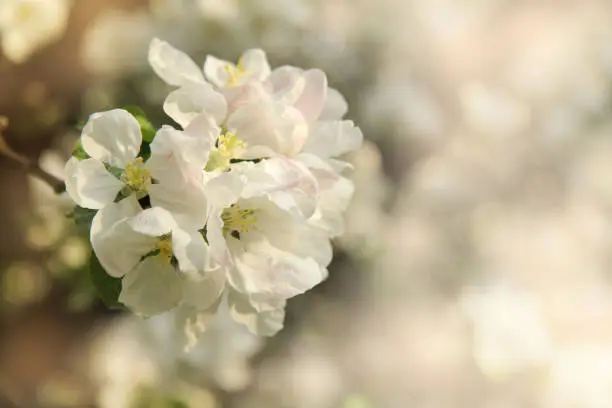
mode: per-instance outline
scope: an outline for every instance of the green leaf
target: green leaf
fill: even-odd
[[[89,262],[89,274],[92,282],[100,298],[107,307],[112,308],[120,308],[122,307],[118,300],[119,295],[121,291],[121,279],[110,276],[103,268],[93,250]]]
[[[90,157],[85,151],[82,146],[81,139],[79,138],[75,145],[75,147],[71,155],[79,160],[83,160],[86,159]]]
[[[68,214],[68,217],[73,219],[77,228],[78,232],[84,235],[88,235],[93,218],[97,211],[95,210],[84,208],[76,205],[72,212]]]
[[[143,158],[146,161],[151,155],[150,143],[147,142],[143,140],[140,149],[138,156]]]
[[[74,128],[80,132],[82,131],[87,121],[86,120],[82,120],[78,122],[77,123]]]
[[[189,408],[189,406],[184,402],[179,400],[171,399],[168,402],[168,408]]]
[[[148,119],[144,111],[140,107],[136,106],[127,106],[122,109],[124,109],[134,116],[140,125],[143,141],[148,143],[152,142],[156,132],[156,129]]]

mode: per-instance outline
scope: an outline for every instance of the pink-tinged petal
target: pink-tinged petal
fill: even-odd
[[[298,100],[294,104],[293,106],[300,111],[305,119],[310,122],[316,120],[319,116],[323,109],[327,91],[327,79],[325,73],[322,71],[317,69],[313,69],[304,72],[302,75],[305,81],[304,89]]]
[[[265,82],[265,84],[269,91],[274,97],[276,99],[288,105],[294,105],[303,93],[306,85],[306,81],[302,74],[304,70],[290,66],[282,66],[274,70]]]
[[[92,247],[105,271],[111,276],[120,277],[131,271],[138,263],[143,255],[153,249],[156,239],[142,235],[136,232],[128,225],[127,220],[137,214],[141,209],[134,197],[128,197],[120,202],[111,204],[98,211],[91,222],[90,237]]]
[[[340,92],[333,88],[327,88],[327,95],[324,104],[323,109],[319,117],[319,120],[326,121],[341,120],[348,111],[348,104],[345,98]]]
[[[113,202],[119,191],[121,190],[123,183],[109,173],[101,162],[95,159],[87,159],[80,161],[72,156],[67,162],[65,168],[65,175],[66,191],[76,204],[84,208],[99,209]]]
[[[91,115],[84,127],[82,133],[81,138],[83,149],[93,158],[109,164],[115,167],[123,168],[135,159],[140,149],[142,138],[139,125],[136,119],[129,113],[122,109],[115,109],[107,111],[95,113]]]
[[[227,117],[231,116],[237,109],[250,104],[270,97],[270,95],[263,84],[255,81],[250,81],[239,87],[221,90],[228,103]]]
[[[199,83],[182,87],[170,93],[165,100],[163,108],[164,112],[185,129],[199,114],[206,113],[218,123],[222,123],[225,119],[227,111],[227,104],[223,95],[213,89],[211,85],[206,83]]]
[[[343,215],[350,203],[354,193],[354,185],[350,180],[344,177],[340,177],[334,184],[325,188],[321,193],[317,210],[310,220],[310,223],[325,230],[333,237],[341,235],[344,230],[344,220]]]
[[[279,157],[263,161],[244,171],[245,186],[241,196],[245,198],[265,196],[275,204],[292,215],[302,219],[310,217],[315,212],[319,189],[317,181],[310,171],[302,164],[294,160]]]
[[[262,100],[239,108],[230,116],[227,123],[228,129],[236,133],[239,139],[247,143],[247,148],[243,157],[247,159],[254,159],[278,154],[292,156],[298,153],[302,148],[308,136],[308,125],[298,110],[280,103],[269,100],[265,101]]]
[[[179,86],[204,82],[203,73],[194,61],[185,53],[175,48],[167,42],[154,38],[150,45],[148,56],[148,60],[154,72],[163,80],[167,83],[174,86]]]
[[[311,289],[322,281],[324,277],[319,264],[312,258],[302,258],[291,253],[280,250],[264,240],[259,240],[257,244],[249,246],[248,251],[234,251],[234,259],[236,267],[234,270],[230,269],[230,282],[238,291],[251,295],[258,295],[265,298],[285,300],[303,293]]]
[[[357,149],[363,144],[363,135],[360,129],[350,120],[343,121],[319,122],[312,124],[310,134],[302,152],[309,153],[325,158],[335,157]]]
[[[271,69],[264,51],[260,49],[250,49],[245,52],[240,59],[242,67],[249,76],[259,81],[263,81],[270,75]]]
[[[176,272],[170,263],[158,256],[150,256],[141,261],[134,269],[124,276],[122,283],[122,289],[118,300],[136,314],[145,317],[153,316],[169,310],[177,306],[181,300],[182,290],[182,283],[181,278]]]

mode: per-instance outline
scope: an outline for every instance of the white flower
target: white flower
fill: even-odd
[[[71,1],[67,0],[1,0],[0,5],[0,34],[2,45],[2,50],[8,59],[16,63],[21,63],[25,61],[37,50],[59,39],[63,34],[67,23]]]
[[[216,279],[209,255],[208,247],[201,233],[195,229],[179,225],[174,217],[167,211],[159,207],[150,208],[143,211],[133,196],[116,203],[110,204],[95,214],[92,224],[90,236],[93,248],[101,264],[109,275],[122,278],[122,289],[118,300],[139,315],[149,316],[161,313],[185,302],[197,308],[207,309],[217,298],[224,284]],[[191,295],[195,290],[200,294],[196,297]],[[176,259],[177,267],[173,266]]]
[[[206,59],[204,65],[204,72],[208,80],[217,87],[223,89],[229,89],[237,87],[252,79],[262,81],[270,75],[271,70],[265,52],[260,49],[253,49],[245,51],[239,59],[237,65],[228,61],[222,60],[210,55]]]
[[[135,118],[126,111],[119,109],[112,110],[91,115],[83,130],[81,137],[82,147],[90,157],[81,161],[73,157],[67,162],[65,170],[66,189],[71,198],[81,207],[99,209],[114,201],[119,191],[125,187],[135,192],[142,193],[146,192],[151,183],[151,178],[148,170],[144,168],[143,160],[137,157],[142,140],[139,124]],[[119,177],[110,173],[109,169],[115,169]]]
[[[81,137],[83,149],[92,157],[82,160],[72,158],[66,163],[65,174],[67,191],[73,200],[81,207],[99,209],[115,201],[120,192],[126,196],[134,193],[139,199],[149,194],[152,202],[180,215],[199,215],[203,227],[206,217],[206,201],[203,190],[204,168],[208,160],[210,150],[220,131],[206,115],[199,116],[182,132],[167,126],[162,127],[157,133],[151,145],[151,157],[145,162],[141,157],[137,157],[142,141],[139,125],[135,118],[124,110],[116,109],[109,111],[93,114],[84,127]]]
[[[358,148],[363,144],[363,135],[360,129],[350,120],[318,121],[311,125],[311,130],[305,146],[296,159],[309,168],[318,182],[320,194],[316,212],[312,217],[311,222],[329,232],[331,236],[337,236],[343,233],[344,228],[343,215],[347,208],[353,195],[354,189],[353,183],[347,178],[342,176],[343,172],[351,166],[347,163],[335,158]]]
[[[208,214],[210,195],[208,189],[218,184],[231,183],[226,174],[210,174],[205,171],[213,145],[219,136],[220,130],[208,116],[204,114],[198,117],[187,126],[184,132],[165,126],[159,130],[150,146],[151,150],[151,156],[145,165],[155,183],[148,187],[148,192],[153,206],[160,206],[170,211],[176,216],[189,220],[195,227],[200,228],[204,227]],[[215,181],[216,176],[220,179]]]
[[[342,216],[353,194],[353,184],[341,174],[352,166],[338,158],[361,146],[363,135],[351,120],[343,120],[348,105],[340,93],[328,87],[325,73],[317,69],[304,70],[286,65],[272,71],[262,50],[247,50],[236,65],[209,55],[202,71],[188,55],[155,38],[149,48],[149,61],[155,72],[168,84],[176,87],[164,101],[164,111],[185,130],[163,126],[150,144],[150,157],[145,163],[137,157],[142,139],[135,119],[121,109],[93,115],[82,133],[82,146],[92,158],[81,161],[72,158],[66,167],[68,191],[79,205],[99,210],[91,227],[92,246],[110,276],[124,277],[119,300],[139,315],[148,316],[172,309],[189,348],[193,346],[201,333],[209,327],[219,307],[252,332],[261,335],[272,335],[282,328],[286,301],[311,289],[325,279],[332,256],[330,237],[343,233]]]
[[[332,252],[329,237],[325,231],[307,222],[315,207],[317,190],[316,181],[306,168],[293,161],[279,158],[266,160],[254,165],[247,165],[242,168],[237,167],[232,171],[242,171],[245,184],[240,196],[234,203],[211,216],[207,225],[207,239],[211,246],[212,255],[220,263],[228,268],[228,301],[231,313],[235,320],[246,325],[256,334],[272,335],[282,328],[285,301],[310,289],[327,277],[327,266],[331,260]]]

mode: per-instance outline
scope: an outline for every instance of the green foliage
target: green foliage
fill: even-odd
[[[121,279],[110,276],[104,269],[93,251],[92,252],[89,263],[89,275],[94,286],[100,298],[108,308],[120,308],[122,307],[118,300],[119,295],[121,291]]]
[[[76,143],[74,149],[71,155],[79,160],[83,160],[86,159],[90,157],[84,150],[82,146],[81,139],[79,138]]]
[[[97,211],[95,210],[84,208],[76,205],[72,212],[68,214],[68,217],[73,219],[78,231],[82,235],[88,235],[93,218]]]
[[[188,404],[178,398],[166,395],[158,390],[147,388],[141,390],[131,405],[131,408],[190,408]]]
[[[140,125],[143,141],[148,143],[152,142],[156,132],[156,129],[148,119],[144,111],[140,107],[136,106],[127,106],[122,109],[124,109],[134,116]]]

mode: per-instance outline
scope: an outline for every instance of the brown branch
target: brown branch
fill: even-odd
[[[55,193],[59,194],[65,191],[66,187],[64,181],[41,168],[38,163],[14,151],[8,144],[2,133],[8,126],[8,120],[6,117],[0,116],[0,154],[8,158],[21,165],[25,171],[35,177],[36,177],[45,182],[51,187],[52,187]]]

